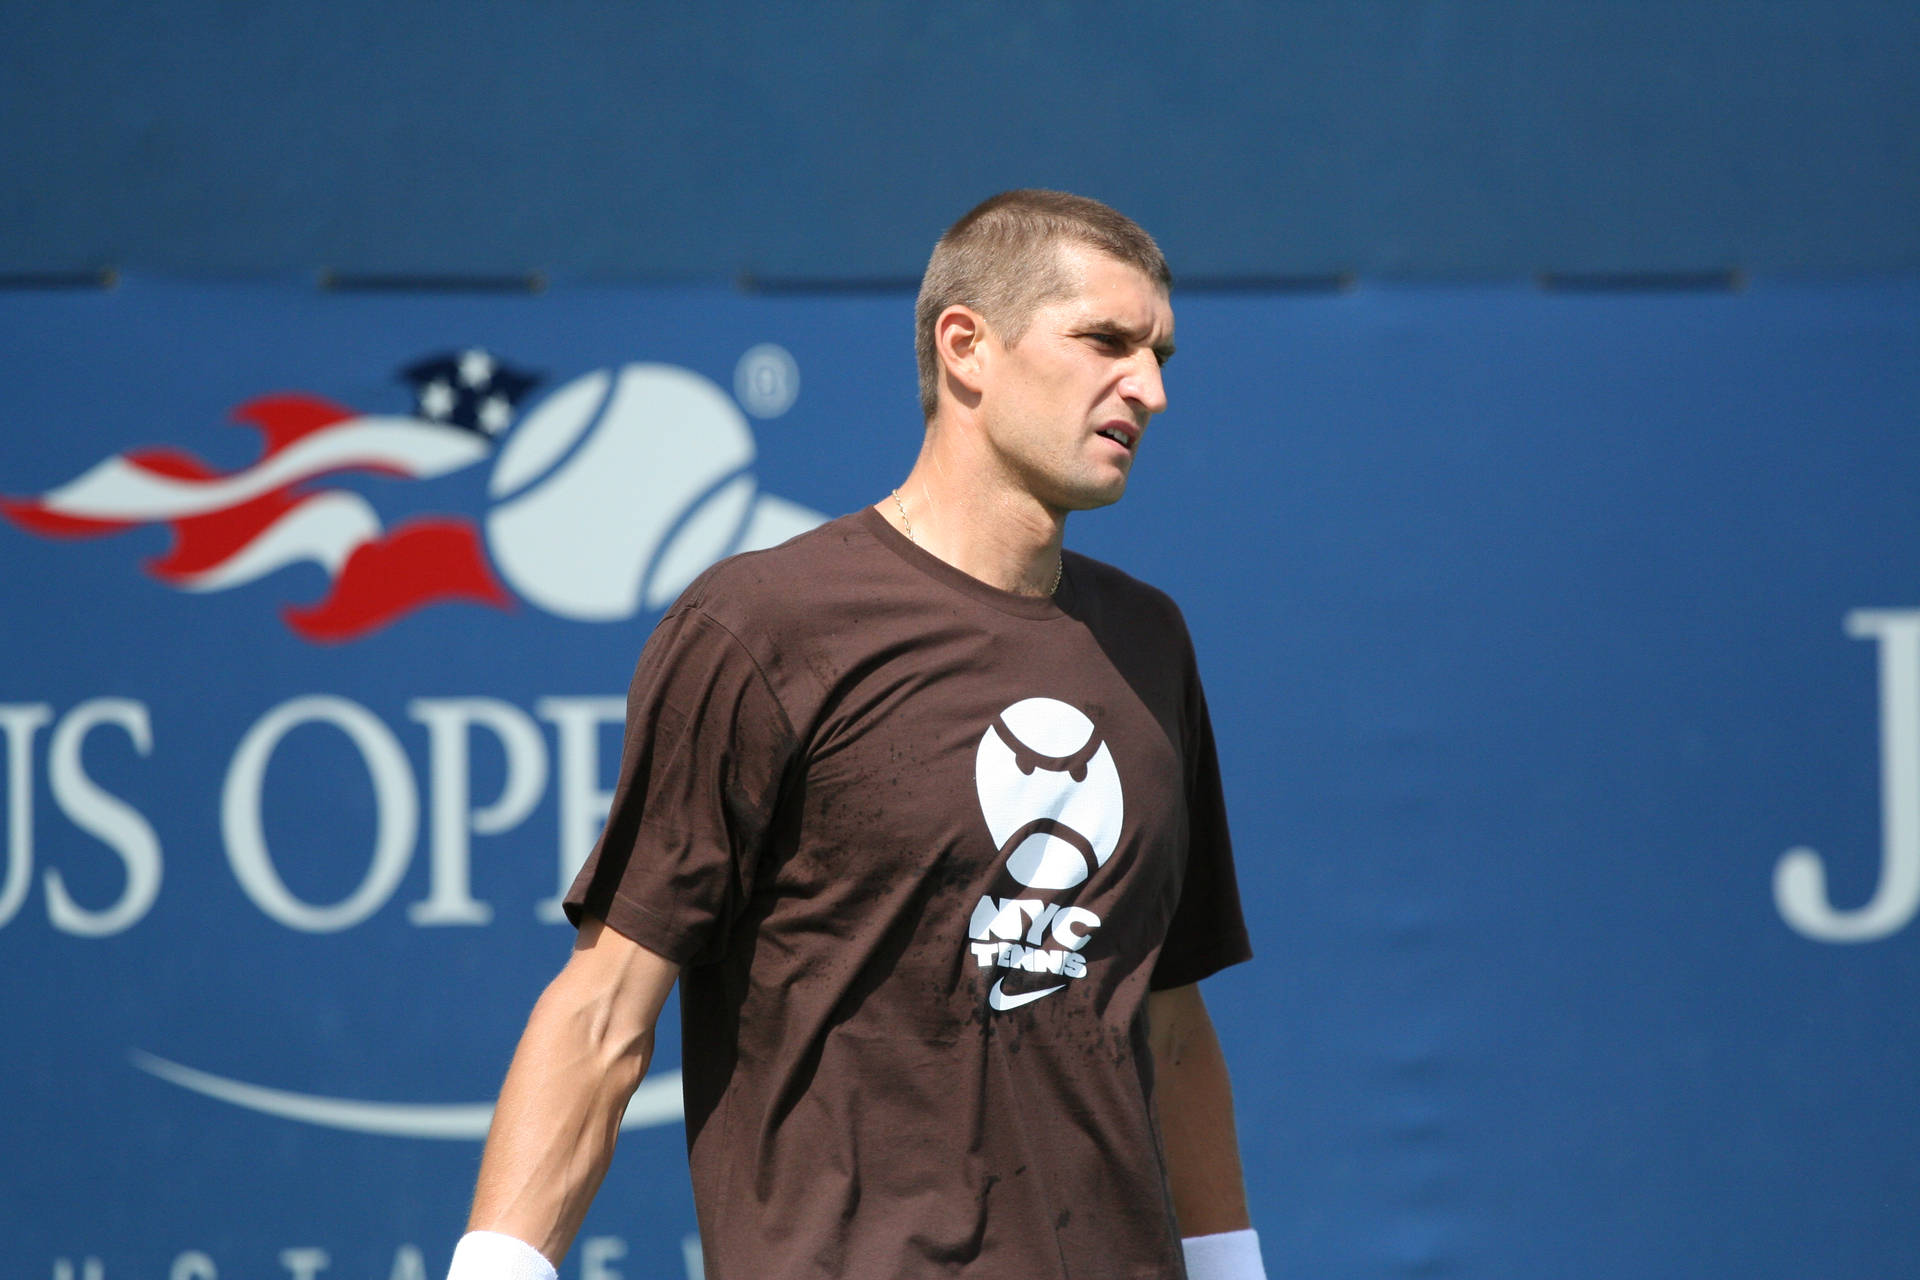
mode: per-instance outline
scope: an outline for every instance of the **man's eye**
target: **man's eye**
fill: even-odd
[[[1124,339],[1118,334],[1103,332],[1095,332],[1088,335],[1096,344],[1112,349],[1124,346]]]

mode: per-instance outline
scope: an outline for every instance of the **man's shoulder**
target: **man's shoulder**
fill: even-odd
[[[1077,595],[1085,596],[1086,602],[1103,608],[1126,610],[1143,622],[1164,624],[1185,633],[1186,625],[1179,606],[1167,592],[1130,574],[1114,565],[1090,556],[1068,550],[1063,552],[1067,574],[1072,575]]]
[[[760,633],[778,621],[818,614],[814,593],[806,585],[833,581],[858,572],[860,561],[872,551],[873,538],[862,528],[858,512],[832,519],[776,545],[728,556],[706,569],[691,582],[668,612],[698,610],[730,629],[741,626]]]

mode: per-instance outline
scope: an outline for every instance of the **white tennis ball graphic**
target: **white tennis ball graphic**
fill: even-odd
[[[1117,846],[1124,815],[1122,787],[1110,750],[1089,718],[1068,704],[1049,698],[1030,698],[1007,707],[983,735],[976,756],[976,785],[985,822],[1014,879],[1033,889],[1068,889],[1085,881],[1095,867],[1104,865]],[[1060,833],[1059,827],[1080,837],[1093,854],[1092,866],[1080,844]]]
[[[515,428],[497,459],[488,492],[497,501],[486,517],[486,538],[496,566],[521,596],[548,612],[578,620],[616,620],[668,603],[699,572],[739,543],[755,498],[753,437],[741,412],[715,384],[691,370],[663,364],[637,363],[583,375],[555,391]]]

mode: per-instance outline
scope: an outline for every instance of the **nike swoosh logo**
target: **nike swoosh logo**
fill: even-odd
[[[1067,984],[1062,984],[1047,988],[1015,995],[1008,995],[1003,992],[1002,986],[1004,979],[996,981],[989,994],[989,1004],[996,1011],[1008,1011],[1030,1003],[1064,989]]]

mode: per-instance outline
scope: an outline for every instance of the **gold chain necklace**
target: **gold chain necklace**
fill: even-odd
[[[918,542],[913,530],[903,501],[896,487],[891,493],[902,520],[903,528],[910,541],[917,546]],[[1064,564],[1063,554],[1057,554],[1055,574],[1046,594],[1050,597],[1055,594],[1063,576]]]

